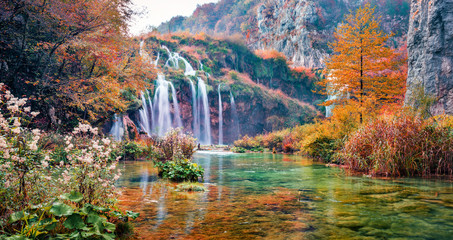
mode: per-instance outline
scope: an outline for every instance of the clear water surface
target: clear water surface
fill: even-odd
[[[446,180],[420,179],[380,179],[348,175],[341,169],[314,163],[310,160],[295,156],[264,154],[236,154],[205,152],[198,152],[193,160],[205,168],[204,184],[210,191],[198,193],[179,192],[175,190],[175,185],[158,180],[156,170],[150,162],[127,162],[123,164],[123,176],[118,183],[123,189],[120,203],[125,209],[129,209],[142,213],[136,222],[136,230],[142,239],[453,239],[453,182]]]

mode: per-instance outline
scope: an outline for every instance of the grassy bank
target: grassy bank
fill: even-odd
[[[245,136],[234,143],[236,152],[253,151],[264,149],[277,152],[305,154],[329,163],[335,163],[344,165],[350,170],[367,174],[385,176],[418,176],[453,175],[453,117],[445,115],[427,118],[422,117],[414,111],[406,111],[400,109],[401,113],[395,114],[382,114],[368,118],[361,124],[358,116],[353,109],[337,108],[332,118],[320,120],[313,124],[309,124],[253,137]]]

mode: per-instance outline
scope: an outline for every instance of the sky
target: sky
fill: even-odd
[[[130,23],[130,33],[134,35],[138,35],[145,30],[147,26],[157,26],[161,23],[170,20],[172,17],[180,15],[185,16],[190,16],[198,5],[211,2],[218,2],[218,0],[132,0],[133,5],[133,9],[138,11],[143,12],[143,15],[136,16]]]

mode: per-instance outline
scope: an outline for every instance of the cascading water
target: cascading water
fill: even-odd
[[[155,67],[157,68],[159,59],[160,59],[160,52],[158,52],[158,55],[155,61],[154,62]]]
[[[196,89],[194,84],[192,80],[190,80],[190,84],[192,96],[192,112],[193,122],[193,126],[192,130],[194,135],[197,139],[199,139],[200,133],[200,126],[198,116],[199,115],[198,112],[197,100]]]
[[[223,108],[221,94],[220,87],[222,86],[219,84],[218,88],[218,92],[219,110],[219,140],[218,144],[221,145],[223,145]]]
[[[210,115],[210,111],[208,101],[207,91],[206,86],[204,82],[201,78],[198,78],[198,110],[199,108],[198,115],[199,113],[198,118],[201,124],[201,120],[203,117],[203,124],[201,129],[200,127],[200,134],[199,139],[200,143],[207,145],[211,145],[211,136]],[[200,108],[202,107],[203,109]]]
[[[142,130],[146,132],[148,136],[150,136],[152,127],[151,120],[150,122],[149,116],[148,118],[150,111],[152,114],[152,104],[150,100],[149,105],[148,105],[144,94],[142,91],[141,96],[142,103],[142,107],[139,111],[139,114],[141,126]]]
[[[148,98],[146,98],[144,92],[141,95],[142,104],[143,108],[139,110],[141,128],[149,135],[154,134],[161,136],[165,135],[171,128],[182,127],[182,123],[179,104],[177,98],[177,94],[172,82],[166,81],[163,75],[159,74],[156,83],[156,89],[153,101],[151,101],[151,93],[147,90]],[[169,91],[171,90],[171,96],[173,99],[173,104],[174,113],[172,117]]]
[[[118,116],[116,113],[114,116],[114,121],[112,127],[110,131],[110,135],[113,136],[116,141],[121,141],[123,137],[124,133],[124,127],[122,119],[122,116]]]
[[[147,112],[149,115],[149,131],[150,135],[153,128],[155,120],[154,116],[154,112],[152,106],[153,108],[153,103],[151,99],[151,92],[148,90],[147,89],[148,99],[149,108]]]
[[[181,118],[179,105],[178,103],[176,91],[172,83],[169,82],[170,87],[171,87],[173,103],[174,108],[175,122],[176,127],[180,128],[183,126]]]
[[[172,126],[172,122],[170,110],[169,93],[169,82],[165,80],[164,75],[158,75],[158,78],[156,82],[157,86],[153,101],[154,105],[153,108],[156,112],[157,119],[156,124],[153,129],[158,136],[164,136],[166,132],[170,130]]]
[[[170,51],[166,46],[162,46],[162,48],[166,50],[169,56],[169,57],[166,63],[165,62],[165,66],[170,67],[170,63],[175,69],[179,69],[179,62],[180,60],[184,62],[185,68],[185,75],[188,76],[195,76],[196,74],[196,72],[191,65],[185,58],[181,57],[179,53],[173,52]]]
[[[236,104],[235,103],[234,97],[232,93],[230,91],[230,100],[232,116],[233,124],[233,138],[234,140],[238,139],[240,134],[239,121]]]

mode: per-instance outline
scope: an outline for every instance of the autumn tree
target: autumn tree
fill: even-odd
[[[326,102],[325,105],[328,105],[341,103],[355,106],[360,114],[360,122],[363,122],[363,114],[375,111],[376,110],[387,103],[394,103],[404,93],[405,80],[402,74],[397,74],[406,60],[405,54],[397,51],[388,46],[387,43],[391,35],[383,32],[380,28],[380,20],[374,16],[374,9],[368,3],[355,12],[346,16],[346,20],[337,27],[334,37],[337,40],[330,45],[334,52],[326,62],[326,78],[320,84],[327,89],[326,94],[341,96],[341,97]]]
[[[144,64],[138,53],[138,42],[127,36],[127,23],[131,17],[130,0],[20,0],[1,0],[0,5],[0,73],[1,81],[7,84],[13,93],[18,96],[31,98],[35,108],[40,110],[51,127],[57,123],[56,119],[66,122],[74,118],[80,118],[94,122],[105,119],[115,111],[125,110],[126,105],[125,90],[144,88],[145,80],[153,78],[149,73],[153,73],[153,69]]]

